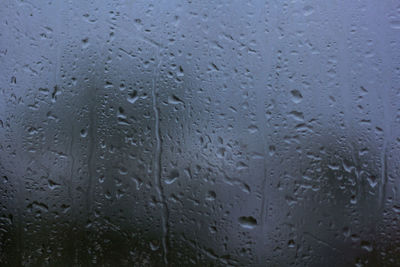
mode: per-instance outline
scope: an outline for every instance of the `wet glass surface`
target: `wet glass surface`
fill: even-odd
[[[0,13],[0,266],[398,266],[400,262],[400,86],[400,4],[395,1],[155,1],[134,1],[4,1]]]

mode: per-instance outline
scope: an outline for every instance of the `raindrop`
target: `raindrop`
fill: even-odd
[[[257,221],[254,217],[250,216],[240,216],[238,220],[241,227],[245,228],[246,229],[254,229],[257,225]]]
[[[177,169],[173,169],[170,173],[165,180],[165,183],[168,184],[168,185],[173,183],[178,179],[179,175],[179,171]]]
[[[209,201],[214,201],[216,197],[216,193],[213,191],[208,191],[206,196],[206,200]]]
[[[296,90],[293,90],[289,93],[291,93],[291,99],[293,103],[297,104],[301,102],[303,98],[302,93],[301,95],[300,91]]]

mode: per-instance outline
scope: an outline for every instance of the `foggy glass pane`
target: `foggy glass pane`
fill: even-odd
[[[400,12],[399,1],[143,1],[44,1],[6,0],[0,6],[0,266],[400,266]]]

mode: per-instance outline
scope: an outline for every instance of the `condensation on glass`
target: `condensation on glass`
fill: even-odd
[[[400,45],[400,4],[396,1],[132,1],[5,1],[0,6],[0,266],[346,266],[394,266],[400,264]]]

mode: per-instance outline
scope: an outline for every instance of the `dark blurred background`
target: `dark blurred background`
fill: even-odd
[[[45,2],[5,0],[0,10],[0,266],[400,266],[400,260],[400,134],[400,4],[396,1],[228,1],[69,1]]]

